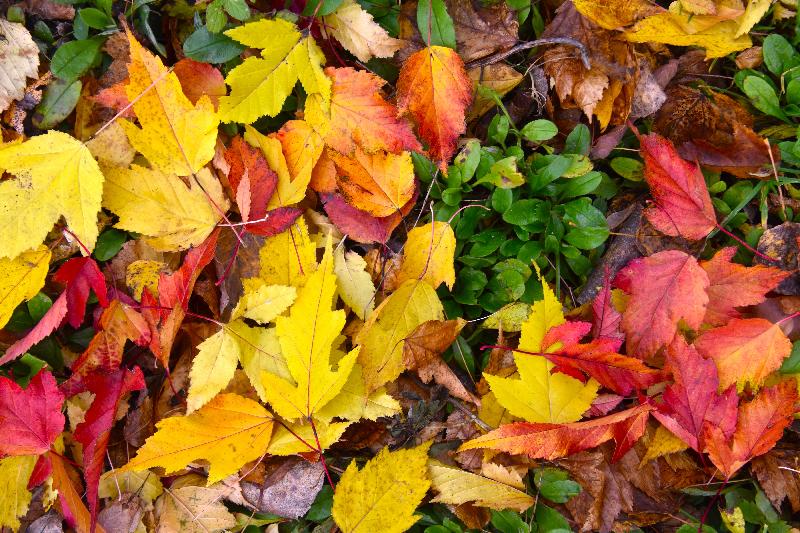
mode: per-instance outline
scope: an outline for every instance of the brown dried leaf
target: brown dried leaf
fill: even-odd
[[[322,487],[324,480],[324,470],[320,462],[310,463],[302,458],[290,457],[281,459],[274,469],[261,484],[242,482],[242,492],[245,500],[261,512],[275,514],[286,518],[295,519],[305,515],[308,511]]]
[[[794,513],[800,512],[800,456],[796,450],[776,448],[764,455],[753,460],[751,464],[751,470],[755,477],[775,508],[780,509],[782,502],[787,498]]]

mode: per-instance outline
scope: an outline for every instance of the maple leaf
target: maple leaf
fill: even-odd
[[[777,287],[790,273],[778,268],[761,265],[747,267],[731,261],[736,252],[736,247],[727,247],[718,251],[711,260],[701,262],[700,265],[708,275],[710,282],[707,292],[709,296],[709,302],[703,323],[715,326],[721,326],[733,319],[741,316],[736,307],[755,305],[764,301],[766,294]]]
[[[0,34],[3,38],[0,42],[0,56],[4,57],[3,79],[0,83],[0,111],[5,111],[14,100],[22,99],[25,94],[26,78],[34,78],[38,77],[39,57],[39,49],[24,24],[10,22],[4,19],[0,19]]]
[[[630,298],[622,320],[622,327],[626,334],[626,342],[628,353],[641,358],[652,357],[661,347],[671,343],[678,330],[678,322],[683,321],[690,329],[698,329],[702,323],[708,302],[707,289],[709,285],[708,276],[692,256],[677,250],[669,250],[654,254],[646,258],[633,260],[616,275],[615,284],[629,294]]]
[[[41,245],[36,249],[24,252],[13,259],[0,258],[0,272],[5,273],[0,283],[0,328],[4,327],[10,319],[14,310],[21,302],[29,300],[35,296],[44,285],[52,253],[46,246]]]
[[[639,137],[641,150],[645,165],[644,176],[650,188],[655,205],[646,209],[644,213],[652,225],[664,234],[695,240],[704,238],[717,224],[715,214],[704,178],[698,166],[681,158],[670,141],[654,133]]]
[[[702,357],[693,346],[687,345],[683,338],[679,337],[668,346],[666,353],[667,364],[671,371],[674,382],[667,387],[663,394],[664,404],[658,406],[658,410],[653,412],[654,417],[658,420],[672,433],[696,451],[703,450],[703,429],[706,422],[718,427],[725,436],[730,437],[735,429],[737,413],[738,398],[734,387],[728,387],[721,395],[718,391],[719,380],[716,366],[713,361]]]
[[[573,0],[574,8],[584,16],[605,29],[614,30],[630,25],[644,17],[664,11],[663,9],[644,0],[621,0],[609,1],[587,0]]]
[[[695,340],[694,344],[700,354],[715,361],[719,373],[720,387],[724,389],[735,383],[741,392],[748,383],[753,389],[758,389],[769,375],[780,367],[782,362],[792,352],[792,343],[786,336],[780,326],[762,318],[733,319],[725,325],[704,332]]]
[[[303,37],[294,24],[282,19],[267,20],[263,19],[225,31],[225,35],[249,47],[260,48],[262,57],[250,57],[230,71],[225,81],[231,88],[230,95],[220,98],[219,110],[222,121],[249,123],[264,115],[275,116],[281,111],[284,102],[299,79],[307,94],[320,94],[326,103],[330,98],[331,81],[324,75],[321,65],[325,63],[324,55],[310,35]]]
[[[414,135],[408,122],[398,117],[397,108],[385,100],[381,93],[381,89],[386,82],[378,76],[367,71],[361,71],[350,68],[334,68],[330,67],[325,69],[325,73],[332,81],[332,90],[329,110],[326,114],[321,98],[311,98],[307,100],[304,113],[306,120],[322,133],[326,144],[338,152],[348,156],[352,155],[357,146],[367,153],[379,151],[398,153],[404,150],[411,151],[421,151],[421,146]]]
[[[40,371],[24,390],[11,379],[0,376],[0,432],[5,436],[0,443],[0,456],[11,455],[37,455],[47,452],[64,427],[65,419],[61,412],[64,396],[59,390],[52,374],[46,371]]]
[[[405,340],[417,326],[429,320],[444,320],[442,305],[434,289],[428,283],[410,280],[401,285],[375,309],[354,339],[355,343],[361,345],[357,361],[362,367],[367,390],[372,391],[398,377],[405,368],[402,359]]]
[[[505,425],[482,436],[465,443],[460,447],[459,451],[485,448],[515,454],[527,454],[530,458],[553,460],[596,447],[605,442],[613,439],[617,445],[612,460],[616,461],[624,455],[644,433],[649,415],[653,408],[644,404],[603,417],[581,422],[562,424],[519,422]]]
[[[365,63],[374,57],[383,58],[392,57],[397,50],[401,48],[403,44],[402,40],[392,38],[384,28],[373,20],[372,15],[363,9],[360,4],[352,0],[345,0],[332,14],[323,17],[321,26],[323,33],[330,34],[346,49],[362,62]]]
[[[592,328],[592,324],[584,322],[568,322],[549,330],[542,342],[542,347],[547,347],[541,355],[556,365],[554,370],[566,373],[583,380],[582,372],[593,378],[605,387],[621,395],[630,395],[634,390],[644,389],[662,381],[663,377],[660,372],[645,365],[638,359],[624,356],[616,352],[619,344],[615,339],[600,338],[584,344],[578,343]]]
[[[625,337],[621,330],[622,313],[617,310],[612,301],[612,292],[610,284],[610,280],[607,273],[603,285],[592,303],[592,313],[593,317],[592,336],[596,338],[612,339],[621,345]]]
[[[729,479],[743,466],[753,458],[764,454],[770,450],[781,437],[785,428],[791,424],[793,415],[797,410],[798,392],[795,380],[785,380],[776,385],[762,389],[752,401],[742,404],[739,408],[736,430],[732,438],[726,437],[722,430],[712,424],[706,424],[704,432],[705,449],[714,465]]]
[[[98,235],[97,214],[101,206],[104,178],[97,163],[86,146],[66,133],[51,131],[21,143],[10,143],[0,146],[0,168],[18,177],[0,182],[0,257],[13,259],[27,250],[38,247],[43,241],[55,222],[63,215],[70,230],[86,248],[81,250],[86,256],[93,249]]]
[[[460,505],[471,502],[480,507],[487,507],[497,510],[512,509],[519,512],[523,512],[534,504],[534,498],[523,491],[525,486],[513,486],[483,475],[474,474],[457,468],[449,467],[437,461],[430,460],[428,464],[428,471],[431,482],[431,487],[438,495],[431,501],[445,503],[451,505]]]
[[[316,254],[316,244],[311,240],[306,222],[301,216],[296,223],[280,234],[267,238],[259,251],[260,265],[259,277],[244,280],[245,287],[264,284],[300,287],[305,284],[308,277],[317,269]]]
[[[106,169],[107,178],[103,200],[104,206],[119,216],[118,228],[143,234],[147,243],[158,251],[180,251],[199,244],[207,238],[222,218],[229,205],[219,182],[208,169],[202,169],[191,177],[189,187],[180,177],[134,164],[130,169],[120,168]]]
[[[431,158],[438,161],[441,171],[446,172],[447,165],[455,150],[456,139],[466,130],[465,119],[465,112],[472,100],[472,84],[465,71],[463,62],[457,53],[448,47],[432,46],[417,52],[407,59],[401,69],[397,85],[397,99],[399,112],[410,114],[416,123],[419,135],[428,145]]]
[[[376,291],[370,275],[366,270],[367,264],[361,256],[351,251],[345,252],[342,247],[337,247],[334,251],[334,269],[337,279],[338,294],[360,319],[366,320],[374,309],[374,296]]]
[[[26,515],[33,495],[27,488],[28,481],[38,458],[33,455],[23,455],[21,456],[11,456],[0,459],[0,509],[0,527],[9,527],[14,531],[18,531],[21,524],[19,518]]]
[[[520,379],[495,376],[487,373],[483,374],[499,403],[515,416],[531,422],[572,422],[580,419],[597,395],[599,383],[592,378],[585,384],[571,376],[561,373],[551,373],[555,365],[538,354],[545,351],[554,351],[554,347],[549,347],[544,344],[547,333],[553,328],[565,323],[562,306],[547,283],[542,281],[543,299],[535,302],[527,319],[522,325],[519,351],[514,352],[514,359]]]
[[[104,307],[108,307],[107,289],[105,279],[94,259],[88,257],[70,259],[63,264],[53,276],[53,280],[66,284],[65,294],[67,302],[67,321],[72,327],[77,329],[83,321],[90,289],[94,291],[100,305]]]
[[[451,290],[455,281],[454,259],[456,246],[456,239],[452,228],[448,222],[434,222],[412,229],[408,234],[403,253],[403,259],[397,275],[397,282],[401,283],[407,280],[416,279],[430,283],[435,289],[444,282]]]
[[[67,313],[67,306],[66,293],[62,293],[53,303],[52,305],[33,328],[24,337],[13,344],[9,347],[0,359],[0,365],[4,364],[17,358],[23,354],[30,348],[42,340],[49,335],[60,326]]]
[[[314,426],[308,423],[285,423],[277,426],[267,449],[268,454],[279,456],[288,456],[310,452],[308,443],[315,442],[315,431],[320,444],[320,449],[324,451],[341,438],[351,422],[335,422],[329,423],[317,419]]]
[[[395,154],[380,152],[369,154],[356,147],[352,158],[334,152],[328,153],[338,169],[336,181],[342,195],[351,205],[376,217],[385,217],[397,212],[413,197],[415,189],[414,173],[410,153]]]
[[[371,215],[352,206],[339,194],[325,194],[321,195],[324,209],[337,228],[353,240],[364,243],[385,243],[390,238],[393,231],[413,208],[417,197],[417,190],[415,189],[414,195],[408,203],[401,207],[400,212],[395,212],[386,217],[378,218]]]
[[[276,321],[276,331],[292,380],[266,372],[261,373],[265,396],[272,407],[282,417],[291,420],[310,417],[334,398],[346,383],[359,352],[357,347],[338,361],[336,370],[331,369],[331,356],[334,344],[345,324],[345,311],[332,309],[336,290],[336,278],[333,272],[333,258],[329,239],[323,259],[316,271],[309,276],[305,284],[298,292],[296,300],[289,310],[289,315],[278,317]]]
[[[131,371],[122,368],[110,373],[98,372],[89,375],[85,380],[86,389],[94,395],[94,399],[82,422],[74,429],[74,439],[83,445],[83,470],[86,483],[87,498],[93,529],[97,519],[98,486],[105,460],[110,433],[121,399],[128,393],[145,388],[144,376],[138,366]]]
[[[429,441],[412,449],[403,449],[391,452],[385,447],[359,471],[355,461],[352,461],[341,477],[334,495],[332,510],[332,517],[343,533],[363,533],[377,531],[389,533],[400,533],[407,530],[421,517],[413,514],[416,508],[421,502],[430,485],[427,473],[427,454],[431,444]]]
[[[225,505],[224,499],[234,497],[233,488],[222,483],[205,486],[197,485],[203,481],[196,476],[188,475],[180,478],[173,483],[169,491],[162,495],[157,504],[161,511],[158,529],[165,531],[180,531],[184,533],[207,533],[211,531],[228,531],[234,528],[237,522],[235,518]]]
[[[207,96],[202,96],[194,106],[184,94],[176,73],[168,71],[159,58],[147,50],[128,31],[128,41],[130,49],[129,80],[125,90],[142,128],[127,121],[121,122],[132,146],[145,157],[160,174],[187,176],[198,172],[213,157],[218,125],[220,120],[211,101]]]
[[[220,394],[194,413],[185,416],[165,418],[156,424],[157,430],[138,451],[136,457],[122,467],[121,471],[138,471],[155,467],[163,467],[167,474],[179,471],[195,460],[204,459],[210,463],[208,486],[235,472],[245,464],[262,456],[266,450],[272,433],[273,417],[257,402],[232,394]]]
[[[58,498],[54,506],[64,518],[68,526],[78,531],[85,532],[91,531],[91,516],[81,498],[82,488],[79,481],[79,477],[75,470],[60,453],[49,451],[47,455],[48,460],[52,465],[52,488],[58,492]],[[99,524],[95,528],[95,533],[103,533],[103,528]]]

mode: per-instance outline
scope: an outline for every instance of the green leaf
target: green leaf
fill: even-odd
[[[26,304],[29,313],[31,318],[34,322],[38,322],[52,306],[52,299],[42,292],[39,292],[30,300]]]
[[[536,506],[535,515],[536,524],[540,533],[554,533],[567,532],[571,530],[568,520],[562,514],[546,505],[540,504]]]
[[[743,83],[743,90],[756,108],[765,113],[772,116],[788,122],[789,120],[780,107],[779,99],[775,91],[771,85],[761,78],[756,76],[748,76]]]
[[[767,36],[762,45],[762,52],[765,65],[774,75],[780,75],[787,70],[792,58],[796,53],[794,47],[781,35],[774,33]]]
[[[309,0],[306,5],[302,13],[303,16],[309,17],[314,16],[319,17],[329,15],[336,11],[344,1],[342,0]]]
[[[206,27],[210,33],[219,33],[224,28],[227,21],[227,17],[225,14],[221,0],[215,0],[209,4],[206,10]]]
[[[558,133],[558,128],[553,122],[543,119],[537,119],[525,125],[521,130],[523,137],[527,140],[533,142],[539,142],[551,139]]]
[[[331,516],[331,511],[333,500],[333,491],[330,486],[325,485],[320,491],[317,496],[306,515],[306,519],[317,522],[322,522]]]
[[[504,533],[530,533],[531,530],[527,523],[524,521],[520,515],[513,511],[508,510],[504,511],[497,511],[491,510],[491,524],[500,531]]]
[[[83,8],[78,11],[77,15],[88,27],[101,30],[111,27],[116,27],[114,20],[108,15],[99,9],[95,8]]]
[[[470,139],[465,143],[464,147],[454,159],[454,164],[461,169],[463,183],[471,180],[480,162],[481,157],[480,142],[476,139]]]
[[[32,119],[33,125],[42,130],[54,128],[70,115],[74,109],[77,103],[81,93],[82,84],[80,80],[66,80],[57,78],[46,89],[42,100],[36,107]]]
[[[564,503],[581,492],[581,488],[579,484],[569,479],[566,471],[551,467],[537,469],[534,476],[534,482],[539,489],[542,496],[547,499],[555,503]]]
[[[631,181],[642,181],[643,177],[643,163],[636,159],[625,157],[616,157],[610,161],[611,168],[618,174],[624,178]]]
[[[517,169],[517,159],[514,157],[507,157],[496,162],[490,167],[489,172],[484,175],[477,183],[490,183],[499,188],[510,189],[520,186],[525,182],[525,178]]]
[[[104,231],[99,236],[92,255],[99,261],[106,261],[114,257],[120,250],[123,245],[126,241],[128,236],[126,232],[111,228]]]
[[[491,121],[488,130],[489,137],[499,144],[504,144],[510,128],[510,124],[508,118],[504,115],[495,115]],[[491,91],[488,88],[485,92]]]
[[[208,31],[205,27],[199,28],[186,39],[183,45],[183,50],[186,56],[196,61],[208,63],[224,63],[239,55],[246,48],[224,34],[215,34]]]
[[[456,40],[453,22],[447,10],[444,0],[420,0],[417,5],[417,24],[423,41],[432,46],[443,46],[456,49]]]
[[[792,350],[788,358],[785,358],[779,371],[784,374],[795,374],[800,373],[800,341],[795,341],[792,346]]]
[[[603,174],[597,171],[592,171],[580,176],[570,179],[563,185],[560,195],[562,199],[568,199],[586,195],[592,193],[600,184],[602,180]]]
[[[578,124],[569,134],[565,142],[564,153],[569,154],[588,155],[591,144],[591,134],[587,126],[583,124]]]
[[[65,80],[74,80],[81,76],[92,66],[99,54],[100,49],[103,43],[103,39],[97,38],[72,41],[61,46],[56,51],[51,62],[51,71],[55,77]]]
[[[609,235],[608,225],[603,213],[593,206],[588,198],[583,197],[572,201],[563,206],[565,213],[563,219],[569,229],[564,238],[568,243],[580,249],[589,250],[596,248],[605,242]]]
[[[537,199],[524,199],[516,202],[507,210],[503,213],[502,217],[504,221],[512,225],[523,226],[532,224],[546,220],[547,216],[545,202]]]
[[[511,207],[513,200],[513,193],[511,189],[497,188],[493,192],[491,198],[491,204],[493,209],[499,213],[503,213]]]
[[[244,21],[250,18],[250,10],[245,0],[223,0],[223,6],[225,11],[233,18],[239,21]]]

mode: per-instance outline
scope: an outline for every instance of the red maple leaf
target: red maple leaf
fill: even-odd
[[[12,380],[5,377],[0,377],[0,451],[0,456],[11,455],[35,455],[47,452],[56,438],[64,429],[65,418],[61,411],[65,397],[59,389],[52,374],[46,371],[40,371],[30,382],[27,388],[23,389]]]

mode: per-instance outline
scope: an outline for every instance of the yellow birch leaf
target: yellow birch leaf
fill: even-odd
[[[245,288],[253,290],[258,285],[263,284],[302,287],[306,280],[317,268],[316,257],[316,247],[309,235],[307,226],[302,216],[287,230],[277,235],[267,238],[260,250],[260,273],[259,278],[245,280]]]
[[[391,57],[404,45],[402,40],[392,38],[384,28],[374,21],[372,16],[353,0],[345,0],[334,12],[327,16],[323,17],[324,24],[321,25],[323,31],[330,34],[347,50],[364,63],[368,62],[372,57],[385,58]]]
[[[157,532],[203,533],[229,531],[236,527],[236,519],[224,504],[225,498],[231,495],[232,489],[224,484],[220,483],[205,487],[194,484],[179,483],[190,476],[185,476],[177,481],[157,502],[156,512],[159,519]],[[193,483],[202,482],[192,478]]]
[[[103,473],[100,479],[98,490],[98,496],[101,498],[111,498],[116,499],[120,498],[127,493],[135,493],[148,504],[160,496],[163,492],[163,486],[158,475],[148,470],[136,471],[122,471],[116,469]]]
[[[357,335],[354,342],[361,345],[358,361],[362,367],[367,391],[374,391],[379,387],[397,378],[405,369],[402,356],[405,339],[419,325],[430,320],[444,320],[444,314],[442,305],[434,289],[427,283],[409,279],[376,308]]]
[[[731,53],[746,49],[753,44],[748,35],[736,36],[739,25],[736,21],[728,20],[717,23],[708,28],[691,34],[687,33],[676,18],[677,16],[669,11],[648,17],[640,21],[630,30],[624,34],[629,41],[642,43],[653,42],[679,46],[697,46],[705,48],[707,59],[723,57]]]
[[[359,352],[357,347],[338,361],[336,370],[332,369],[331,352],[345,324],[345,311],[333,309],[336,286],[330,240],[328,240],[324,257],[317,270],[310,275],[305,285],[299,290],[298,295],[287,316],[279,316],[276,321],[276,331],[292,380],[288,380],[268,372],[262,372],[265,395],[276,413],[289,420],[310,417],[321,409],[338,394],[347,381]]]
[[[391,416],[399,412],[401,408],[400,403],[387,393],[385,388],[381,387],[367,395],[361,365],[355,364],[351,373],[341,392],[322,409],[316,415],[318,419],[328,421],[334,417],[352,421],[357,421],[363,419],[376,420],[380,417]]]
[[[470,502],[479,507],[486,507],[497,510],[512,509],[518,512],[522,512],[529,508],[535,502],[533,497],[519,489],[484,476],[475,474],[456,468],[447,466],[435,460],[430,460],[428,464],[428,470],[431,481],[431,485],[437,496],[431,501],[454,505],[459,505]]]
[[[187,398],[187,414],[191,413],[205,405],[227,386],[234,374],[239,360],[239,351],[235,336],[228,334],[225,326],[221,330],[207,338],[197,346],[198,352],[193,361],[190,373],[190,385]]]
[[[435,289],[443,282],[452,289],[455,280],[454,261],[456,242],[454,233],[450,225],[446,222],[434,222],[412,229],[408,234],[407,240],[403,250],[403,260],[397,276],[398,284],[408,280],[419,279],[428,283]]]
[[[506,332],[516,332],[521,331],[522,325],[527,319],[530,313],[531,306],[523,302],[514,302],[503,307],[488,317],[483,323],[483,327],[493,329],[497,329]]]
[[[658,13],[663,10],[653,3],[643,0],[574,0],[575,9],[581,14],[600,26],[608,30],[616,30],[629,25],[646,16]]]
[[[285,456],[317,451],[316,444],[317,437],[322,451],[326,450],[340,439],[351,422],[339,422],[327,423],[316,419],[314,428],[308,423],[287,423],[285,428],[282,424],[276,427],[267,451],[270,455]],[[316,439],[314,432],[316,428]]]
[[[262,285],[254,290],[247,288],[232,312],[231,320],[243,317],[251,319],[261,324],[266,324],[272,321],[292,304],[296,296],[296,289],[290,286],[274,285]]]
[[[269,166],[278,175],[278,184],[275,192],[269,201],[268,208],[273,209],[279,207],[293,205],[304,199],[311,176],[312,165],[302,166],[301,160],[305,144],[302,140],[301,134],[302,126],[293,127],[285,137],[286,145],[274,135],[265,136],[250,126],[246,126],[244,138],[248,143],[261,149]],[[312,150],[305,155],[306,159],[316,161],[321,154],[321,144],[317,154],[317,145],[313,144]],[[288,150],[293,150],[288,159],[286,154]],[[312,144],[312,139],[309,133],[308,142]],[[317,139],[321,139],[318,134],[314,133]],[[293,175],[293,170],[301,172]],[[288,166],[291,159],[292,167]]]
[[[345,252],[342,247],[337,247],[334,253],[334,271],[336,275],[339,295],[342,299],[354,312],[361,320],[366,320],[374,309],[374,299],[376,291],[370,275],[366,270],[367,265],[365,260],[360,255],[351,251]]]
[[[132,146],[146,158],[152,166],[164,173],[185,176],[198,172],[214,155],[219,118],[210,99],[205,94],[193,106],[183,92],[177,75],[167,69],[159,58],[141,46],[132,34],[128,33],[131,61],[128,68],[129,82],[126,87],[126,92],[135,112],[141,128],[128,121],[121,122]]]
[[[547,283],[542,281],[544,298],[532,305],[530,315],[522,327],[519,349],[529,353],[514,352],[514,358],[520,379],[500,377],[484,373],[484,375],[498,401],[502,405],[513,415],[530,422],[564,423],[578,421],[589,408],[596,395],[600,384],[592,378],[586,384],[563,373],[552,373],[553,364],[541,356],[529,355],[543,350],[542,341],[549,330],[566,322],[560,303]]]
[[[126,269],[125,284],[130,289],[133,296],[139,302],[144,289],[146,288],[150,291],[152,295],[157,296],[158,292],[158,285],[161,273],[166,270],[167,265],[160,261],[143,259],[131,262]]]
[[[51,254],[50,250],[44,245],[40,245],[37,249],[28,251],[23,253],[12,260],[5,258],[0,258],[0,271],[2,275],[0,279],[0,328],[4,327],[10,319],[14,310],[21,302],[29,300],[35,296],[44,285],[45,279],[48,271]]]
[[[263,115],[276,116],[281,110],[284,102],[299,79],[307,94],[319,93],[329,101],[331,81],[324,75],[321,65],[325,63],[325,57],[311,35],[304,37],[293,23],[281,19],[267,20],[263,19],[225,31],[226,35],[250,47],[261,48],[261,57],[249,57],[227,75],[226,82],[231,88],[230,95],[221,97],[219,103],[220,115],[225,122],[251,123]]]
[[[182,178],[133,164],[131,168],[111,168],[106,170],[107,176],[103,198],[103,206],[117,214],[120,220],[114,227],[143,234],[147,243],[158,251],[179,251],[198,245],[203,242],[214,229],[230,205],[219,182],[207,168],[188,178],[191,186],[187,187]]]
[[[737,20],[739,24],[734,37],[738,38],[750,32],[754,25],[760,21],[767,12],[774,0],[750,0],[747,4],[744,14],[739,18]]]
[[[28,481],[38,458],[32,454],[24,456],[11,456],[0,459],[0,528],[10,527],[15,532],[20,526],[19,518],[26,515],[32,496],[27,487]]]
[[[0,167],[17,178],[0,181],[0,257],[13,259],[23,252],[39,246],[62,214],[69,228],[89,251],[93,250],[98,235],[97,214],[101,206],[104,177],[98,165],[84,144],[64,132],[52,131],[20,143],[11,143],[0,146]]]
[[[421,516],[413,514],[431,485],[427,472],[427,455],[430,444],[429,442],[412,449],[403,449],[391,452],[385,447],[359,471],[355,461],[352,461],[340,479],[333,501],[332,514],[334,520],[343,533],[401,533],[410,528]]]
[[[156,424],[157,430],[138,451],[136,457],[122,467],[121,471],[139,471],[160,466],[169,474],[179,471],[195,460],[204,459],[210,464],[208,486],[235,472],[248,462],[260,458],[265,452],[269,443],[273,426],[273,417],[257,402],[232,394],[220,394],[198,411],[186,416],[165,418]]]

